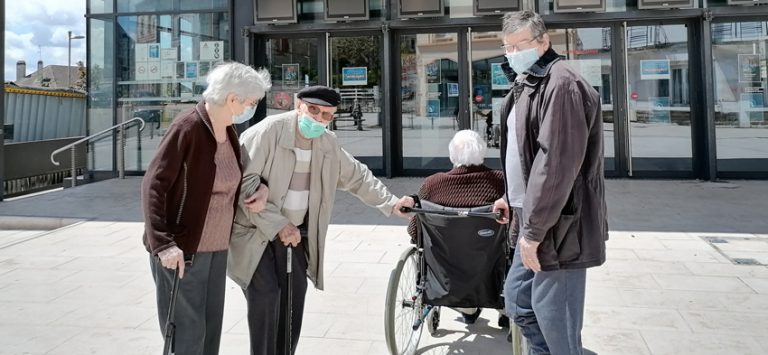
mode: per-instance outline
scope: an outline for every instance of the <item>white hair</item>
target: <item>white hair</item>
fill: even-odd
[[[455,167],[462,166],[480,165],[483,164],[487,148],[485,143],[479,134],[472,130],[461,130],[456,133],[449,144],[449,154],[450,160]]]
[[[235,62],[227,62],[218,65],[208,73],[207,78],[208,85],[202,95],[206,102],[218,105],[224,105],[228,95],[233,94],[237,96],[241,102],[250,97],[261,99],[265,96],[267,91],[271,89],[271,81],[269,72],[265,69],[256,70],[246,65]]]

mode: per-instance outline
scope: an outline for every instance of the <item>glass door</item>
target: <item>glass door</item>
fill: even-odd
[[[340,143],[346,150],[373,170],[378,172],[383,171],[383,148],[382,81],[381,35],[376,34],[362,36],[336,37],[329,37],[329,70],[330,86],[339,92],[342,98],[336,117],[331,125]]]
[[[399,38],[400,101],[400,108],[402,151],[401,169],[407,174],[409,170],[449,170],[451,166],[448,156],[448,144],[456,131],[466,128],[460,118],[460,102],[460,35],[456,32],[401,34]]]
[[[319,51],[318,47],[324,42],[322,37],[299,38],[269,38],[266,45],[267,49],[266,67],[270,70],[273,87],[266,97],[267,115],[272,115],[293,110],[295,103],[295,95],[301,88],[325,83],[321,77]]]
[[[486,156],[486,163],[493,167],[500,167],[499,157],[500,133],[500,107],[511,86],[501,68],[501,64],[506,60],[503,52],[500,48],[503,36],[501,31],[480,31],[476,32],[470,31],[470,37],[471,83],[472,89],[470,97],[470,111],[471,127],[485,139],[488,149]]]
[[[688,26],[684,24],[659,24],[625,27],[626,80],[628,115],[625,142],[628,154],[628,176],[640,175],[657,176],[672,173],[692,173],[693,166],[691,121],[693,117],[690,103]]]

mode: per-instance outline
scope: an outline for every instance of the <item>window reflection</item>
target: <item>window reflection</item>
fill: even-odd
[[[713,51],[713,64],[715,84],[715,112],[718,170],[725,171],[768,171],[765,164],[749,164],[740,159],[768,158],[768,112],[766,108],[768,84],[767,74],[766,43],[768,39],[768,22],[739,22],[735,23],[712,23]]]

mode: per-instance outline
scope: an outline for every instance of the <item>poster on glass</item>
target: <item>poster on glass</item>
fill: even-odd
[[[491,90],[507,90],[511,88],[511,84],[508,80],[501,66],[501,63],[491,63],[491,75],[492,81]]]
[[[299,88],[299,70],[300,68],[298,63],[293,63],[291,64],[282,64],[282,69],[283,87],[290,88]]]
[[[738,54],[738,59],[739,81],[743,83],[760,82],[761,80],[760,58],[758,54]]]

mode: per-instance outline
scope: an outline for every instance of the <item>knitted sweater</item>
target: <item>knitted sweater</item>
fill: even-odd
[[[447,172],[437,173],[426,178],[418,193],[419,198],[448,207],[456,207],[461,208],[491,205],[505,194],[505,185],[502,171],[491,169],[483,165],[476,166],[459,166]],[[416,235],[416,219],[412,218],[408,227],[408,232],[413,239]]]

